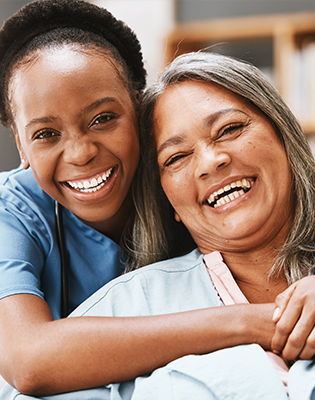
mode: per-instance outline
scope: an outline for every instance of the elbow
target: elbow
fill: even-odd
[[[11,367],[11,374],[7,375],[7,381],[19,392],[24,395],[37,396],[46,394],[48,392],[47,383],[43,381],[43,375],[36,367],[32,367],[28,362],[27,365],[21,365],[22,363],[17,367]]]
[[[15,379],[14,384],[14,388],[19,392],[22,394],[32,396],[36,396],[43,395],[46,391],[42,384],[31,374],[26,374],[23,376],[17,376]]]

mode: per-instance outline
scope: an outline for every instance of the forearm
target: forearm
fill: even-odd
[[[30,337],[24,332],[23,340],[17,341],[14,354],[14,363],[10,362],[11,376],[15,377],[11,383],[21,391],[38,396],[99,386],[111,382],[127,380],[149,372],[175,359],[188,354],[201,354],[236,345],[258,342],[261,337],[262,345],[269,345],[267,335],[263,335],[258,325],[253,323],[253,318],[259,311],[259,306],[244,306],[219,307],[189,312],[152,317],[117,318],[95,317],[80,317],[42,323],[31,323],[28,328]],[[14,365],[20,366],[14,372]]]

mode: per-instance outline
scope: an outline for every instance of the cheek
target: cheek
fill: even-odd
[[[127,125],[124,126],[123,130],[113,141],[110,145],[113,153],[119,155],[122,159],[131,161],[135,159],[138,160],[139,156],[139,145],[137,131],[135,126],[133,130],[129,127],[134,125],[134,121],[130,121]],[[104,146],[108,145],[107,141]]]
[[[135,136],[134,138],[130,137],[129,140],[122,143],[122,149],[121,156],[122,162],[131,166],[135,169],[137,167],[139,160],[140,151],[137,137]]]
[[[193,192],[193,185],[191,181],[187,175],[183,173],[177,173],[173,174],[161,173],[161,184],[164,191],[166,195],[173,207],[177,210],[181,209],[181,208],[189,205]]]

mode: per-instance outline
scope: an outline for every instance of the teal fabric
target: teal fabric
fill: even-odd
[[[56,231],[54,215],[54,201],[38,186],[30,169],[26,171],[20,168],[9,172],[0,173],[0,298],[21,293],[33,294],[44,298],[50,306],[55,319],[60,318],[60,257],[56,237]],[[99,288],[123,272],[125,259],[120,248],[108,238],[83,223],[69,211],[64,209],[63,214],[64,228],[66,240],[66,252],[69,287],[69,313]]]

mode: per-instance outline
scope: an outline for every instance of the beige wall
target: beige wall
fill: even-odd
[[[165,38],[173,26],[175,17],[174,4],[174,0],[93,0],[92,2],[107,9],[117,18],[126,22],[137,35],[142,47],[144,58],[145,66],[148,72],[148,82],[152,83],[163,65],[164,60],[165,42]]]

